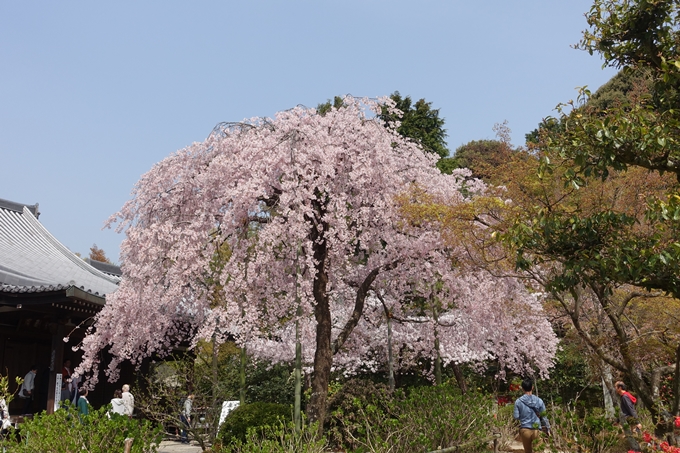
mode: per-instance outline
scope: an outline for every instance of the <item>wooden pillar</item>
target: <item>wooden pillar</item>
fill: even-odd
[[[64,324],[59,322],[56,326],[55,330],[52,335],[52,339],[49,370],[50,368],[47,404],[46,410],[48,414],[54,413],[55,401],[58,402],[61,396],[60,389],[56,389],[57,381],[57,374],[61,374],[64,354],[63,355],[64,347]]]

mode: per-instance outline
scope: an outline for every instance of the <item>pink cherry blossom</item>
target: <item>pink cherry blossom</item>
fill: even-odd
[[[384,312],[375,294],[384,294],[396,314],[409,321],[395,326],[395,337],[412,359],[432,353],[435,332],[441,340],[440,353],[445,362],[481,364],[490,357],[519,372],[535,367],[543,374],[551,366],[557,340],[542,314],[539,300],[514,279],[496,279],[481,271],[473,273],[452,269],[451,256],[458,252],[445,248],[438,228],[426,225],[414,226],[402,219],[395,197],[415,186],[448,205],[468,202],[466,197],[485,191],[482,182],[470,178],[467,169],[443,176],[435,166],[435,158],[375,117],[379,103],[347,97],[344,106],[322,115],[301,106],[278,114],[272,119],[255,119],[239,124],[221,124],[206,141],[178,151],[154,166],[134,187],[131,200],[108,222],[127,234],[120,250],[124,280],[97,317],[95,325],[83,341],[84,359],[78,371],[97,375],[99,351],[107,349],[114,357],[106,372],[114,380],[121,360],[137,364],[151,354],[163,355],[183,341],[230,335],[255,355],[281,361],[294,358],[295,320],[300,321],[305,362],[313,368],[311,418],[323,416],[329,375],[333,366],[351,373],[360,366],[376,368],[384,358]],[[436,321],[420,314],[407,301],[414,291],[427,300],[437,300],[442,308]],[[226,249],[228,258],[214,258]]]

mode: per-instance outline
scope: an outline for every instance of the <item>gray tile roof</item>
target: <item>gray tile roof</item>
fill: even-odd
[[[99,270],[108,275],[118,277],[122,277],[122,271],[120,266],[108,263],[90,259],[91,258],[84,258],[84,261]]]
[[[37,205],[29,206],[0,199],[0,292],[19,293],[31,293],[59,291],[74,287],[96,296],[101,297],[116,290],[120,278],[101,272],[77,256],[65,247],[44,228],[34,215],[37,211]]]

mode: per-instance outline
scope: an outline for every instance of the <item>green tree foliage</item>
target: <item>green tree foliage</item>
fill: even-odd
[[[386,122],[400,121],[400,125],[397,129],[398,133],[413,140],[422,146],[424,150],[440,156],[437,166],[442,173],[449,174],[455,169],[461,167],[457,161],[449,157],[449,152],[445,139],[447,135],[444,126],[445,120],[439,116],[439,109],[433,109],[431,103],[422,98],[414,103],[410,96],[403,97],[397,90],[390,97],[396,107],[404,114],[400,116],[390,112],[385,107],[378,116]],[[316,108],[322,116],[332,108],[340,108],[344,105],[342,97],[336,96],[332,100],[328,99],[325,103],[321,103]]]
[[[606,111],[574,109],[567,111],[569,106],[562,106],[562,114],[552,121],[564,122],[565,133],[549,139],[547,145],[560,151],[561,155],[572,158],[580,171],[585,175],[606,176],[611,169],[623,170],[630,166],[638,166],[662,172],[672,172],[680,177],[680,148],[677,143],[680,136],[680,114],[676,111],[680,82],[680,64],[678,50],[680,20],[677,1],[661,0],[635,2],[619,0],[597,0],[586,16],[590,27],[578,46],[591,53],[598,53],[605,59],[605,65],[621,68],[628,78],[642,73],[648,80],[646,96],[637,96],[634,103],[611,107]],[[587,101],[589,93],[584,89],[580,101]]]
[[[680,79],[677,43],[680,39],[677,1],[631,2],[627,1],[597,0],[587,17],[591,29],[585,32],[579,47],[602,55],[607,65],[623,68],[623,76],[611,81],[609,95],[594,96],[592,105],[587,105],[589,92],[583,91],[579,102],[570,110],[562,105],[560,117],[548,119],[547,124],[562,124],[546,133],[542,146],[558,156],[573,163],[574,168],[566,171],[564,176],[568,183],[578,187],[586,183],[586,178],[594,176],[606,179],[612,171],[624,171],[631,167],[641,167],[661,173],[670,172],[680,179],[680,114],[674,110]],[[680,296],[680,243],[676,242],[680,229],[680,198],[677,184],[667,187],[664,193],[651,199],[644,220],[651,224],[655,234],[629,237],[618,235],[613,244],[619,248],[615,253],[595,256],[594,261],[611,280],[669,292]],[[569,229],[576,235],[570,240],[588,244],[610,231],[632,228],[637,219],[603,210],[586,218],[574,219]],[[555,168],[544,154],[543,170],[549,172]],[[623,102],[616,92],[625,93]]]
[[[596,91],[588,100],[585,108],[595,112],[606,112],[612,109],[622,109],[631,108],[644,101],[652,86],[648,71],[644,69],[636,70],[623,70],[618,73]]]
[[[498,140],[474,140],[457,148],[452,159],[455,162],[456,168],[468,168],[472,171],[473,176],[489,182],[496,173],[494,169],[508,161],[510,157],[515,151],[510,147],[508,143]]]
[[[536,203],[522,205],[532,211],[519,216],[504,238],[516,252],[517,266],[529,272],[541,271],[547,288],[560,303],[581,337],[602,361],[623,373],[658,423],[655,429],[660,436],[671,429],[669,413],[677,413],[680,400],[680,360],[677,337],[672,335],[672,367],[661,367],[637,357],[634,343],[641,340],[639,326],[629,319],[631,305],[649,299],[655,311],[665,306],[664,299],[639,289],[658,290],[680,297],[680,186],[680,113],[676,111],[680,81],[680,63],[678,53],[680,22],[678,1],[664,0],[596,0],[586,17],[590,28],[585,32],[579,48],[601,55],[607,65],[621,69],[623,74],[612,80],[606,90],[592,96],[583,88],[577,101],[559,106],[557,118],[547,118],[537,138],[541,162],[537,179],[522,184],[524,193],[532,192]],[[654,388],[659,372],[674,372],[674,401],[670,407],[663,407]],[[588,321],[588,314],[607,323],[599,324]],[[668,179],[663,173],[671,173],[675,178]]]
[[[449,155],[445,139],[447,135],[444,126],[445,120],[439,116],[439,109],[432,109],[432,103],[420,98],[414,104],[410,96],[403,97],[397,90],[389,97],[395,103],[395,107],[403,112],[403,116],[399,117],[384,108],[378,117],[387,122],[401,121],[401,123],[397,130],[401,135],[412,139],[421,145],[425,151],[433,153],[443,158]]]
[[[210,395],[214,391],[219,389],[219,400],[238,400],[240,388],[240,349],[232,342],[227,342],[220,345],[217,352],[216,363],[213,364],[212,342],[200,342],[197,347],[194,361],[192,362],[194,381],[191,385],[200,394]],[[292,381],[293,365],[284,363],[273,365],[267,362],[255,360],[248,356],[246,367],[246,402],[262,402],[292,405],[294,401]]]
[[[443,174],[451,174],[455,169],[462,168],[454,157],[444,157],[439,160],[436,165]]]
[[[338,96],[334,96],[333,101],[329,99],[324,103],[322,103],[317,106],[317,110],[321,115],[325,115],[332,107],[337,109],[343,107],[344,103],[342,97]]]
[[[652,88],[652,80],[648,69],[636,69],[634,70],[621,70],[587,99],[584,105],[579,107],[579,110],[601,115],[612,109],[628,109],[646,100]],[[561,121],[557,121],[553,118],[548,118],[531,132],[525,135],[527,145],[535,147],[539,145],[541,132],[554,134],[564,132],[564,125]]]

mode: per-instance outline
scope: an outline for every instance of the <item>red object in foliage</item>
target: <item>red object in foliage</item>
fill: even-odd
[[[504,406],[511,403],[512,401],[510,397],[508,396],[498,396],[497,398],[497,402],[499,406]]]
[[[666,453],[680,453],[680,447],[671,446],[668,442],[662,442],[657,444],[658,440],[649,433],[644,431],[643,436],[644,442],[648,443],[651,451],[655,452],[662,451]],[[629,450],[628,453],[638,453],[633,450]],[[677,421],[680,417],[676,417],[676,424]]]
[[[509,386],[509,390],[512,391],[518,391],[520,389],[520,385],[518,384],[510,384]]]
[[[676,428],[680,428],[680,416],[676,416],[674,421],[674,425]]]

